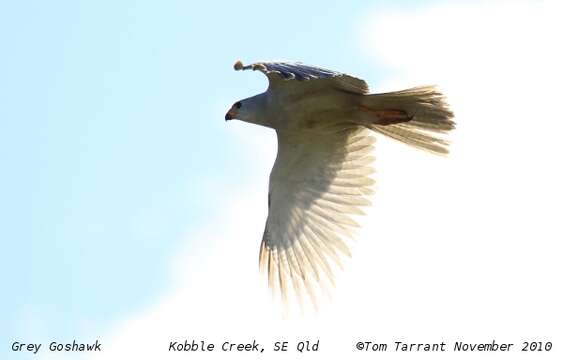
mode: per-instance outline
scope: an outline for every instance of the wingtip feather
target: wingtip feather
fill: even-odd
[[[243,63],[239,60],[237,60],[234,65],[234,70],[237,71],[242,70],[244,67]]]

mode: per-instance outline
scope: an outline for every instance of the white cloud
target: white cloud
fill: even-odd
[[[560,259],[562,232],[559,225],[562,201],[561,142],[560,86],[563,82],[560,66],[563,62],[558,37],[563,33],[558,2],[482,2],[470,4],[442,5],[405,13],[377,13],[370,17],[363,34],[366,52],[393,70],[382,88],[393,89],[425,83],[438,83],[448,96],[460,127],[454,135],[453,151],[449,159],[435,158],[381,138],[378,145],[378,195],[347,270],[341,277],[332,303],[324,305],[320,313],[301,318],[282,319],[279,308],[272,306],[264,284],[257,276],[257,253],[266,213],[265,197],[267,173],[226,201],[230,206],[197,233],[186,234],[187,249],[178,256],[171,270],[178,287],[147,310],[124,321],[104,338],[105,351],[94,359],[134,359],[176,358],[182,354],[167,353],[168,341],[199,339],[215,342],[257,340],[270,348],[275,338],[295,342],[308,337],[321,339],[321,352],[309,358],[368,356],[352,350],[356,340],[432,342],[461,340],[471,342],[561,341],[555,337],[562,321],[560,275],[563,271]],[[262,169],[271,167],[273,145],[257,164]],[[226,354],[216,350],[213,354],[191,354],[191,358],[226,358]],[[514,352],[510,358],[527,357],[527,353]],[[265,358],[280,356],[270,351]],[[245,354],[228,354],[254,358]]]

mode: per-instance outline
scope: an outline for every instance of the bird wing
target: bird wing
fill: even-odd
[[[294,291],[300,300],[304,289],[316,306],[316,291],[324,289],[328,281],[333,284],[333,265],[340,265],[340,256],[350,254],[347,242],[353,236],[351,229],[358,225],[350,215],[363,215],[361,207],[371,205],[368,197],[372,192],[374,181],[370,176],[373,172],[371,165],[374,159],[370,154],[375,140],[368,130],[352,125],[336,125],[321,131],[278,132],[278,154],[271,173],[268,199],[269,211],[260,251],[260,267],[263,272],[267,272],[269,285],[276,292],[280,292],[283,300],[287,300],[288,291]]]
[[[235,70],[257,70],[262,72],[268,77],[270,88],[283,87],[281,86],[302,87],[306,90],[307,87],[331,86],[336,89],[358,94],[367,94],[369,90],[367,83],[363,80],[346,74],[322,68],[307,65],[297,62],[259,62],[244,66],[241,61],[237,61],[234,66]]]

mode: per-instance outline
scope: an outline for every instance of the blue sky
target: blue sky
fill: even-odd
[[[328,4],[293,1],[272,4],[231,2],[143,1],[50,2],[26,1],[0,4],[0,40],[3,52],[0,61],[0,154],[3,167],[0,190],[2,200],[0,236],[2,240],[1,272],[4,295],[0,301],[3,339],[17,339],[30,334],[21,319],[33,318],[40,333],[65,337],[100,333],[118,319],[151,303],[169,287],[167,264],[190,232],[217,212],[216,191],[236,192],[252,165],[252,157],[242,151],[222,117],[232,102],[265,89],[267,81],[257,74],[235,73],[231,66],[238,57],[245,62],[261,59],[292,59],[355,73],[376,82],[379,78],[376,64],[362,53],[357,34],[363,14],[374,7],[363,1]]]

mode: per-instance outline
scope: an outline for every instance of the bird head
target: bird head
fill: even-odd
[[[240,111],[240,110],[242,107],[242,101],[236,101],[238,102],[234,103],[225,116],[225,119],[226,121],[234,119],[243,119],[239,118],[239,110],[241,113],[245,111]]]
[[[265,113],[264,94],[259,95],[255,96],[235,102],[225,116],[225,121],[236,119],[250,123],[267,126],[264,118]]]

